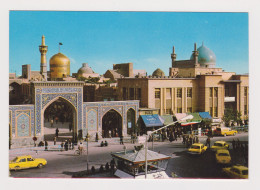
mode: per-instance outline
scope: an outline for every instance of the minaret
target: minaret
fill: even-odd
[[[173,65],[176,59],[177,55],[175,53],[175,47],[173,45],[173,53],[171,55],[172,63],[172,67],[174,67],[174,65]]]
[[[47,66],[46,55],[48,48],[49,47],[45,45],[45,37],[43,34],[42,39],[42,43],[39,47],[39,50],[41,54],[41,62],[40,69],[40,73],[43,77],[44,80],[47,80]]]
[[[197,47],[196,43],[194,43],[194,47],[193,56],[194,57],[195,65],[198,64],[198,58],[199,52],[197,51]]]

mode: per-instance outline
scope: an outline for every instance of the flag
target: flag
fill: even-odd
[[[63,45],[60,41],[59,45]]]

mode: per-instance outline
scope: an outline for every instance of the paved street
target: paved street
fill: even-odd
[[[172,157],[169,162],[166,172],[170,177],[173,171],[179,176],[185,178],[227,178],[221,174],[221,167],[216,165],[214,155],[211,151],[207,151],[204,155],[196,157],[188,155],[186,152],[187,148],[182,144],[182,140],[180,140],[170,143],[169,141],[163,142],[154,142],[153,144],[154,150]],[[35,151],[29,153],[34,157],[45,158],[48,162],[47,166],[41,169],[36,168],[17,171],[11,171],[11,177],[24,177],[63,178],[71,178],[73,174],[87,169],[87,158],[86,154],[79,156],[74,155],[74,150],[65,151],[61,152],[56,150],[51,151],[40,151],[37,155]],[[111,160],[110,152],[122,151],[124,146],[116,142],[112,143],[107,147],[99,147],[99,143],[93,142],[89,142],[89,169],[93,166],[98,169],[102,163],[104,165]],[[215,137],[211,139],[211,145],[217,140],[224,140],[231,144],[230,152],[233,160],[236,163],[244,164],[244,160],[237,156],[239,154],[233,152],[231,142],[233,138],[238,139],[241,141],[248,141],[248,133],[242,133],[235,136],[225,137]],[[11,150],[9,156],[10,160],[17,156],[17,151]],[[129,143],[125,143],[126,149],[133,149],[134,144]],[[201,137],[199,142],[205,143],[206,137]],[[149,149],[152,150],[152,142],[149,142]]]

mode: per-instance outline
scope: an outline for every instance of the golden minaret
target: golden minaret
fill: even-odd
[[[45,45],[45,37],[43,34],[42,39],[42,43],[39,47],[39,50],[41,54],[41,61],[40,72],[43,77],[44,80],[47,80],[47,66],[46,55],[48,48],[49,47]]]

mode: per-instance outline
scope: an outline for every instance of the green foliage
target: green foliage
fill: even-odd
[[[202,120],[200,124],[201,128],[204,129],[207,127],[210,127],[212,122],[212,120],[207,118],[206,118]]]
[[[230,122],[233,121],[239,123],[241,120],[241,113],[236,110],[235,111],[232,109],[226,109],[224,114],[223,118],[222,118],[225,123],[225,126],[230,126]]]

